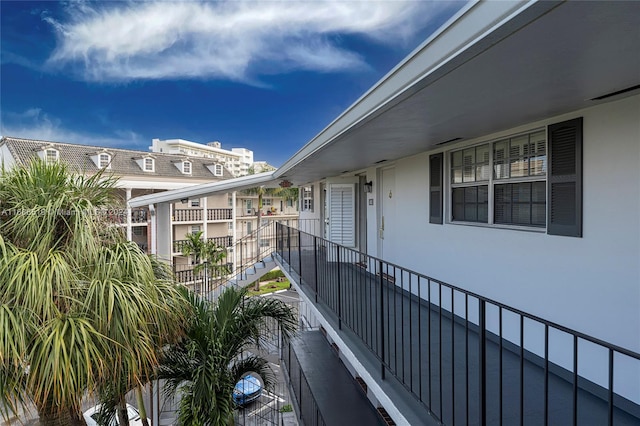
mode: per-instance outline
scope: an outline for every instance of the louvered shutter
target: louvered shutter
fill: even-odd
[[[429,203],[430,214],[429,221],[430,223],[439,224],[443,224],[443,193],[442,189],[443,179],[443,153],[431,155],[429,158],[430,172],[429,190],[430,194]]]
[[[548,127],[549,150],[548,193],[548,214],[547,233],[553,235],[582,237],[582,118],[579,118],[552,125]]]
[[[355,185],[351,184],[333,184],[329,186],[329,239],[333,242],[348,247],[355,247]]]

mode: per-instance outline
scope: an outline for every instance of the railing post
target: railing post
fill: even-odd
[[[314,249],[314,266],[315,282],[314,280],[315,286],[315,302],[317,305],[318,301],[318,265],[317,244],[317,236],[314,235],[313,239]]]
[[[291,270],[291,227],[288,226],[287,229],[287,238],[288,256],[288,260],[289,270]]]
[[[341,304],[342,306],[341,299],[341,279],[340,256],[340,246],[336,244],[336,252],[337,274],[338,300],[337,302],[338,306],[337,305],[338,315],[338,328],[342,330],[342,315]]]
[[[485,300],[479,299],[479,375],[480,373],[479,382],[479,423],[482,425],[486,425],[487,416],[486,409],[486,304]]]
[[[301,267],[302,263],[302,254],[301,233],[299,229],[297,230],[298,236],[298,245],[299,267],[298,274],[300,279],[300,283],[302,283],[302,271]]]
[[[381,349],[380,353],[381,363],[381,377],[384,381],[386,372],[385,363],[386,365],[385,354],[385,343],[384,320],[384,288],[383,267],[382,260],[379,260],[378,269],[379,267],[380,285],[380,319],[379,323],[380,325],[380,343]]]

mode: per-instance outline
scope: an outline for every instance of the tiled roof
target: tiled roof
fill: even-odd
[[[107,153],[111,155],[111,166],[108,171],[119,176],[131,176],[162,177],[201,180],[199,179],[228,179],[234,176],[223,166],[223,176],[216,176],[205,166],[215,164],[213,159],[200,157],[161,153],[152,153],[144,151],[121,149],[99,146],[84,145],[9,137],[3,137],[0,141],[0,146],[5,144],[16,161],[21,164],[25,164],[31,160],[38,157],[38,152],[44,147],[50,147],[56,149],[59,153],[59,160],[67,164],[71,167],[83,173],[96,173],[99,169],[91,158],[99,153]],[[155,161],[155,168],[153,172],[143,171],[136,161],[145,157],[152,157]],[[192,162],[192,171],[190,175],[182,173],[175,164],[184,160]]]

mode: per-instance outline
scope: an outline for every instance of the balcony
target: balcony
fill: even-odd
[[[409,404],[432,424],[493,425],[640,425],[640,405],[627,397],[637,391],[637,373],[640,369],[640,354],[550,322],[438,280],[344,247],[290,227],[278,225],[276,257],[301,290],[374,378],[398,405]]]
[[[219,237],[215,237],[207,238],[208,241],[213,241],[217,246],[225,248],[231,247],[233,243],[232,236],[223,236]],[[188,240],[174,240],[173,243],[173,253],[181,253],[184,251],[184,247]]]
[[[173,209],[173,222],[203,222],[203,209]],[[207,222],[216,221],[226,221],[232,219],[232,209],[224,208],[216,208],[212,209],[207,209]]]

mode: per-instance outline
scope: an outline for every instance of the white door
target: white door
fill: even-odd
[[[356,237],[355,230],[356,226],[355,209],[355,184],[330,184],[328,187],[327,201],[328,221],[328,240],[347,247],[355,247],[356,243]]]
[[[379,256],[385,260],[390,261],[394,261],[394,250],[396,247],[396,213],[395,190],[395,169],[390,168],[381,170],[381,181],[379,199],[378,235],[379,243]]]

